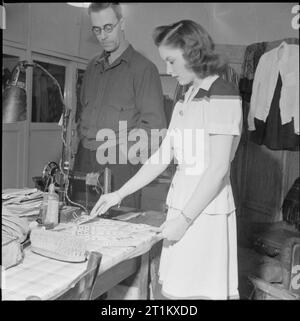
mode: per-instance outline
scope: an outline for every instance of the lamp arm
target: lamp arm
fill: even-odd
[[[59,92],[59,95],[62,103],[64,107],[65,109],[66,107],[64,99],[61,88],[60,84],[58,82],[55,77],[44,68],[40,65],[38,63],[34,63],[33,66],[35,66],[39,68],[49,76],[53,81],[58,88]]]

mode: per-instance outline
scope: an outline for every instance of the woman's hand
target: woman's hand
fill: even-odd
[[[99,216],[107,212],[108,209],[113,206],[120,203],[122,199],[118,192],[116,192],[118,191],[110,193],[101,195],[99,199],[93,208],[90,214],[92,216]]]
[[[160,233],[160,236],[170,241],[178,241],[182,238],[189,226],[189,224],[184,217],[180,215],[177,218],[171,219],[165,222],[161,225],[159,229]]]

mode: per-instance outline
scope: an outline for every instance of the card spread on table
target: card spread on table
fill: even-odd
[[[88,223],[83,225],[74,225],[70,228],[64,230],[64,233],[70,233],[70,234],[84,239],[88,242],[91,242],[95,241],[94,245],[97,245],[103,247],[108,247],[113,246],[122,247],[135,246],[142,240],[149,238],[149,235],[153,234],[149,225],[141,224],[136,224],[107,219],[100,219],[97,221],[92,223]]]

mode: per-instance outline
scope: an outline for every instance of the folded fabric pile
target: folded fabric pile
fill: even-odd
[[[42,203],[43,197],[43,192],[35,188],[27,188],[23,189],[7,189],[2,191],[2,208],[5,207],[13,213],[21,217],[25,216],[29,216],[38,215]]]
[[[22,262],[24,256],[22,244],[27,238],[29,234],[30,229],[28,224],[27,219],[18,217],[17,215],[13,214],[6,208],[2,206],[2,264],[4,267],[6,269]]]

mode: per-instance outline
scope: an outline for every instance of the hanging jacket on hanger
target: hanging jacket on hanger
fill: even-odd
[[[239,88],[243,101],[250,102],[250,97],[251,99],[253,81],[256,69],[259,62],[260,57],[265,53],[266,47],[266,42],[261,42],[259,43],[255,43],[248,46],[246,48],[240,77]]]
[[[248,140],[248,133],[246,129],[248,128],[247,119],[250,107],[250,102],[252,91],[253,81],[255,73],[260,57],[264,54],[266,46],[266,42],[262,42],[256,43],[250,45],[246,47],[242,66],[241,71],[239,83],[239,87],[240,95],[242,99],[243,121],[243,129],[241,137],[241,142]]]
[[[259,144],[263,144],[272,149],[276,149],[299,150],[299,51],[299,46],[294,44],[290,45],[284,41],[276,48],[266,53],[261,57],[256,70],[254,79],[248,119],[248,128],[250,132],[250,139]]]

